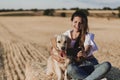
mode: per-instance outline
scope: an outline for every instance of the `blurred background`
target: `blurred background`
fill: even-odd
[[[28,62],[32,63],[33,60],[35,66],[33,67],[37,66],[37,68],[28,70],[28,72],[33,76],[28,76],[31,77],[35,77],[37,73],[37,79],[35,80],[51,80],[46,78],[44,71],[46,68],[47,60],[49,56],[49,52],[48,49],[50,42],[50,38],[57,34],[61,34],[67,30],[72,28],[70,18],[73,12],[77,11],[75,10],[80,10],[84,12],[88,15],[88,19],[90,31],[91,32],[95,34],[95,41],[98,46],[99,50],[95,52],[95,56],[98,60],[100,64],[101,63],[105,61],[109,61],[112,65],[112,69],[110,71],[106,76],[109,80],[120,80],[120,0],[0,0],[0,80],[25,80],[26,76],[25,75],[26,67],[25,67]]]

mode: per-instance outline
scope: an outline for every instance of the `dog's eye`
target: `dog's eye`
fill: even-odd
[[[57,42],[60,43],[60,41]]]

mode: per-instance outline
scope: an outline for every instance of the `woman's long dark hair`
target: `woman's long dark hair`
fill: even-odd
[[[77,10],[79,11],[74,12],[71,18],[71,21],[73,21],[74,17],[78,17],[77,16],[82,18],[82,24],[79,25],[82,26],[82,29],[79,31],[80,33],[78,37],[74,46],[74,48],[79,48],[77,47],[81,46],[79,47],[84,46],[85,36],[87,33],[88,31],[89,33],[88,22],[87,16],[83,11]]]

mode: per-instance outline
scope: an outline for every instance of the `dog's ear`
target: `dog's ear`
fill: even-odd
[[[56,48],[57,42],[57,38],[56,40],[57,36],[56,34],[55,36],[51,38],[51,43],[52,47],[56,49],[57,51],[57,46]]]

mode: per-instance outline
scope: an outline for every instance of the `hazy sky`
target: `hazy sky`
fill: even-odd
[[[17,9],[21,8],[26,9],[36,8],[40,9],[53,8],[57,9],[58,8],[67,8],[67,9],[75,7],[84,8],[101,8],[106,7],[115,8],[119,6],[120,6],[120,0],[0,0],[0,9]]]

